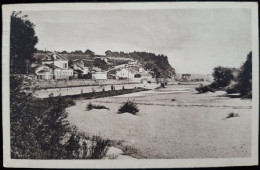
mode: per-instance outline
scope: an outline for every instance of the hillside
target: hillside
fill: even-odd
[[[109,69],[115,66],[128,63],[130,61],[138,61],[146,70],[150,70],[154,72],[155,77],[173,77],[175,74],[175,69],[169,64],[167,56],[161,54],[157,55],[153,53],[143,52],[129,52],[131,53],[117,52],[107,51],[106,50],[105,55],[95,55],[94,51],[92,54],[87,54],[82,52],[78,53],[72,52],[71,53],[65,52],[57,52],[59,53],[66,58],[71,61],[83,60],[85,66],[88,67],[94,66],[95,61],[98,58],[102,57],[106,57],[107,59],[107,67],[105,68]],[[44,52],[40,51],[40,52],[35,53],[34,57],[36,58],[36,61],[38,61],[45,56],[45,54],[50,52]]]
[[[120,58],[121,60],[125,58],[125,59],[129,59],[136,60],[141,63],[144,68],[147,69],[154,71],[156,77],[173,77],[175,74],[175,69],[170,65],[168,61],[168,57],[164,55],[157,55],[153,53],[143,52],[129,52],[131,53],[118,52],[106,51],[106,57],[112,59]]]

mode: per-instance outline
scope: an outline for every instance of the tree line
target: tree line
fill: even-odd
[[[246,58],[246,60],[240,68],[234,68],[219,66],[214,68],[213,71],[213,75],[214,81],[210,85],[204,86],[200,85],[200,87],[195,89],[200,93],[204,93],[209,91],[213,92],[217,90],[224,90],[229,94],[234,93],[238,93],[240,94],[242,98],[252,98],[252,52],[249,52],[249,53]]]

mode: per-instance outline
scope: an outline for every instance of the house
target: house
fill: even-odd
[[[69,68],[68,65],[68,60],[60,55],[56,53],[50,53],[52,54],[48,54],[42,61],[42,65],[40,67],[35,69],[35,74],[37,75],[37,79],[54,79],[58,80],[63,79],[69,79],[69,77],[73,76],[73,69]]]
[[[100,72],[96,72],[92,73],[92,79],[95,80],[107,80],[107,72],[106,72],[98,71]]]
[[[191,74],[182,74],[182,78],[181,76],[182,81],[191,81]]]
[[[141,66],[138,70],[139,73],[143,73],[145,71]]]
[[[60,55],[61,54],[58,54],[54,52],[55,53],[52,53],[48,55],[42,60],[42,64],[44,65],[45,64],[52,64],[58,67],[63,69],[67,69],[69,68],[68,65],[68,60]]]
[[[107,64],[108,61],[106,56],[100,55],[96,55],[94,56],[96,60],[96,58],[98,58],[106,62]]]
[[[64,79],[70,79],[68,78],[73,76],[73,69],[67,69],[61,68],[53,64],[44,64],[49,67],[53,70],[53,79],[59,80]]]
[[[53,79],[53,70],[49,67],[45,65],[41,66],[34,67],[34,71],[36,75],[36,78],[42,80],[48,80]]]
[[[79,72],[84,75],[89,73],[90,72],[89,68],[84,66],[84,64],[83,60],[79,61],[73,61],[72,68],[75,70],[81,71]]]
[[[117,71],[116,72],[116,76],[120,78],[134,79],[135,72],[132,72],[134,71],[130,68],[122,68]]]

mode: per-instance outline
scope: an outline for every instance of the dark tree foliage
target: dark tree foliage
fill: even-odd
[[[82,54],[84,53],[80,50],[76,50],[70,53],[74,54]]]
[[[234,79],[233,70],[232,68],[225,67],[219,66],[217,68],[216,66],[213,70],[214,83],[216,84],[216,87],[224,87],[228,86],[233,79]]]
[[[34,26],[35,26],[32,22],[28,20],[26,15],[22,16],[21,17],[21,12],[13,12],[11,16],[10,40],[10,57],[11,75],[12,73],[19,74],[25,74],[29,72],[30,70],[30,63],[34,61],[33,55],[36,51],[35,45],[37,44],[38,40],[37,36],[35,36]]]
[[[21,77],[10,76],[10,120],[11,152],[11,158],[22,158],[26,159],[31,158],[40,158],[39,151],[40,153],[41,148],[40,144],[37,142],[35,134],[36,133],[35,128],[38,123],[38,118],[33,111],[30,106],[30,102],[32,99],[31,94],[27,94],[21,91],[22,83],[23,82]]]
[[[88,49],[85,51],[85,55],[86,54],[91,56],[95,54],[94,52]]]
[[[59,53],[63,54],[67,54],[69,53],[65,50]]]
[[[247,56],[247,58],[244,64],[241,66],[240,71],[238,75],[237,82],[235,86],[234,87],[234,92],[238,92],[240,93],[242,97],[248,98],[252,98],[252,52],[250,52]]]
[[[103,60],[99,58],[96,58],[94,61],[93,65],[96,67],[98,67],[102,69],[103,70],[107,70],[108,68],[108,67],[107,63]]]
[[[98,159],[104,157],[109,145],[109,140],[105,140],[98,137],[89,137],[84,135],[80,135],[76,130],[76,128],[71,126],[66,118],[67,118],[68,114],[65,109],[68,106],[75,104],[71,98],[62,98],[61,96],[55,97],[50,96],[49,98],[38,101],[34,99],[30,93],[24,91],[24,79],[16,76],[10,76],[10,108],[11,140],[11,158],[16,159]],[[80,141],[84,141],[82,145]]]

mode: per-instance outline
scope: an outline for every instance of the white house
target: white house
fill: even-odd
[[[107,80],[107,72],[100,72],[102,71],[98,72],[92,73],[92,79],[95,80]]]
[[[46,80],[54,79],[53,78],[53,70],[49,67],[45,65],[41,66],[39,66],[35,68],[35,73],[37,77],[37,79]]]
[[[73,63],[73,69],[75,70],[79,70],[83,73],[81,74],[88,74],[90,72],[89,68],[84,66],[84,63],[82,59],[81,61],[77,61]]]
[[[38,69],[41,69],[41,72],[40,70],[36,71],[35,69],[35,74],[36,74],[38,79],[51,79],[49,78],[58,79],[69,79],[69,77],[73,76],[73,69],[69,68],[68,65],[68,60],[60,55],[56,53],[52,53],[42,60],[42,66],[45,66]],[[48,67],[49,69],[46,68]]]
[[[126,78],[133,79],[135,74],[136,73],[132,73],[134,72],[129,68],[123,68],[117,71],[116,72],[116,76],[118,76],[120,78]]]

